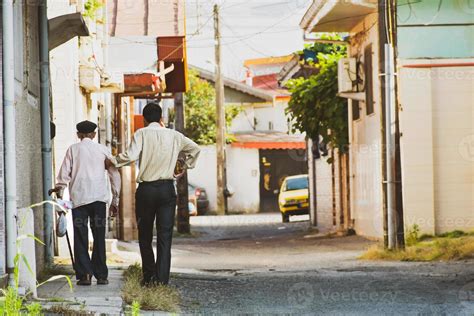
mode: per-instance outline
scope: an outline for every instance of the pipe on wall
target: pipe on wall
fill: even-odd
[[[16,156],[16,129],[15,125],[16,115],[14,100],[15,96],[14,86],[15,82],[14,73],[14,56],[13,1],[8,1],[2,0],[2,7],[3,45],[3,59],[2,63],[3,77],[3,100],[4,122],[5,168],[5,180],[6,208],[5,212],[6,236],[6,247],[7,257],[6,259],[7,273],[13,273],[14,267],[14,259],[16,255],[16,250],[17,228],[16,222],[17,206],[17,187]],[[10,278],[10,282],[13,282],[13,278]]]
[[[48,192],[53,186],[52,163],[52,151],[50,127],[50,84],[49,61],[49,46],[48,29],[47,6],[47,0],[41,0],[38,10],[39,17],[40,61],[40,100],[41,122],[42,158],[43,180],[43,200],[51,200]],[[45,254],[45,262],[47,266],[53,263],[53,240],[52,236],[53,230],[53,207],[47,203],[44,207],[44,232]]]

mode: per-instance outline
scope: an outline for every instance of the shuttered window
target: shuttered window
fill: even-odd
[[[365,83],[365,92],[366,114],[369,115],[374,113],[374,109],[373,88],[373,70],[372,45],[368,45],[364,51],[364,61]]]
[[[359,101],[355,100],[352,100],[352,116],[353,120],[358,120],[360,117],[360,108]]]

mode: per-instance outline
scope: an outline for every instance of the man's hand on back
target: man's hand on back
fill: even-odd
[[[110,204],[109,212],[109,216],[112,217],[116,217],[118,214],[118,206],[112,204],[111,206]]]
[[[105,169],[108,170],[110,169],[108,168],[114,167],[114,165],[110,159],[106,159],[105,162]]]

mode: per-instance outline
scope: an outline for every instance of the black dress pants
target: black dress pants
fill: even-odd
[[[154,182],[146,182],[140,183],[136,193],[136,214],[139,238],[139,244],[142,260],[143,277],[145,282],[149,282],[153,279],[162,284],[168,284],[170,275],[172,237],[176,210],[176,193],[173,180],[159,180]],[[153,238],[153,228],[156,222],[157,234],[157,255],[155,260],[152,244]]]
[[[87,274],[94,275],[96,279],[107,279],[108,275],[108,269],[106,263],[106,245],[105,241],[106,223],[106,203],[102,202],[96,202],[85,205],[73,209],[74,237],[74,250],[76,279],[84,278]],[[90,258],[89,253],[88,227],[89,221],[94,241],[93,246],[92,259]]]

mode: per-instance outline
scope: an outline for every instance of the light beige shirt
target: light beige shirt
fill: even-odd
[[[139,172],[137,178],[137,183],[146,182],[150,182],[160,180],[170,180],[174,178],[174,171],[179,154],[184,155],[186,166],[190,169],[194,167],[200,152],[199,146],[191,140],[175,130],[165,128],[157,123],[152,123],[147,127],[137,130],[133,137],[130,145],[125,153],[120,154],[110,161],[117,167],[121,167],[129,164],[139,159]]]
[[[106,171],[105,161],[113,156],[106,147],[88,138],[84,138],[82,141],[69,147],[67,151],[58,175],[56,186],[64,189],[69,186],[70,197],[74,208],[95,202],[108,202],[110,199],[110,191],[107,179],[107,175],[110,180],[112,195],[112,204],[118,207],[121,184],[121,179],[118,171],[114,166],[110,167]]]

